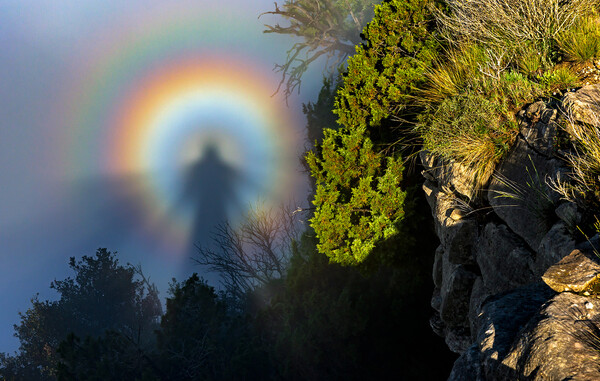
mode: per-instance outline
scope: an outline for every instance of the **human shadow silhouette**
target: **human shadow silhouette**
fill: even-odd
[[[196,253],[198,246],[207,247],[211,245],[216,227],[230,220],[230,211],[242,211],[241,201],[235,191],[241,180],[242,174],[236,169],[223,160],[219,154],[217,147],[213,144],[208,144],[203,155],[185,169],[183,180],[182,199],[193,211],[193,219],[188,246],[188,253],[192,256]]]

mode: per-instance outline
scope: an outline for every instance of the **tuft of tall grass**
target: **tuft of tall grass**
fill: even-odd
[[[553,95],[558,92],[561,93],[565,90],[575,88],[580,86],[581,82],[578,76],[567,66],[557,66],[551,70],[545,72],[537,78],[544,91],[545,95]]]
[[[486,57],[482,49],[475,44],[465,44],[456,49],[449,50],[442,59],[438,59],[435,67],[425,72],[427,84],[420,94],[423,102],[427,104],[438,104],[448,97],[456,96],[464,91],[470,82],[479,75],[478,70],[486,61]]]
[[[570,118],[568,122],[567,131],[575,142],[575,147],[572,153],[566,156],[567,162],[571,168],[571,172],[570,176],[574,182],[575,191],[580,194],[594,195],[596,199],[600,200],[600,116],[594,115],[595,117],[592,124],[579,123]]]
[[[479,189],[488,181],[496,165],[508,150],[516,135],[517,127],[515,123],[505,119],[506,112],[498,103],[477,92],[469,91],[463,94],[445,99],[434,112],[425,119],[420,127],[425,149],[432,153],[448,160],[453,160],[465,166]]]
[[[482,187],[489,179],[496,165],[510,148],[518,131],[515,114],[523,105],[542,95],[541,87],[520,73],[508,70],[492,75],[485,75],[481,72],[468,80],[469,84],[462,91],[442,98],[429,114],[422,117],[418,129],[423,139],[425,149],[448,160],[456,161],[466,167],[478,188]]]
[[[549,69],[553,64],[549,56],[551,54],[549,46],[541,46],[534,44],[524,44],[515,56],[514,60],[519,72],[530,78],[534,78]]]
[[[569,28],[556,36],[556,41],[559,48],[565,55],[568,60],[583,63],[593,59],[600,58],[600,19],[597,14],[590,14],[580,18]]]
[[[550,186],[566,200],[576,203],[589,215],[597,215],[600,211],[600,116],[591,113],[592,118],[589,124],[576,122],[571,116],[567,114],[567,123],[563,127],[573,140],[574,147],[570,153],[566,154],[565,159],[570,169],[567,180],[558,177],[550,182]]]

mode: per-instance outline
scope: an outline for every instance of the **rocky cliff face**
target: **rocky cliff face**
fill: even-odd
[[[520,132],[512,149],[500,164],[484,189],[476,189],[466,170],[456,163],[445,163],[425,153],[421,154],[426,181],[423,187],[428,199],[436,225],[436,231],[441,243],[436,252],[433,273],[435,288],[431,303],[436,312],[430,321],[434,331],[444,337],[450,349],[461,355],[455,364],[449,380],[560,380],[564,379],[579,380],[600,379],[600,299],[595,297],[600,271],[599,260],[593,248],[600,249],[597,236],[589,242],[575,242],[575,232],[583,214],[575,204],[564,200],[548,185],[548,179],[565,178],[568,169],[559,158],[558,140],[561,121],[567,114],[586,123],[600,103],[600,85],[592,85],[567,94],[561,101],[532,103],[518,114]]]

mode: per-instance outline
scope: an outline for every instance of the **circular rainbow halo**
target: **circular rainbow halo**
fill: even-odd
[[[236,181],[235,194],[238,204],[249,205],[261,199],[278,203],[291,193],[296,179],[297,129],[293,115],[281,100],[270,96],[276,85],[272,74],[256,66],[240,64],[237,56],[235,59],[207,58],[191,59],[168,64],[158,69],[149,71],[117,89],[102,106],[90,107],[88,114],[86,120],[102,120],[94,128],[98,131],[92,134],[97,151],[87,153],[88,165],[108,175],[137,179],[135,200],[139,214],[137,223],[155,240],[158,236],[168,250],[181,252],[189,244],[194,212],[182,198],[185,169],[202,159],[209,147],[213,148],[222,162],[240,174]],[[228,215],[234,222],[236,216]]]

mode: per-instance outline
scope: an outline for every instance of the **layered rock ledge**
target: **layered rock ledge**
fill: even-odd
[[[448,380],[587,380],[600,379],[600,287],[600,260],[595,249],[599,237],[592,237],[591,242],[576,242],[574,233],[583,214],[575,204],[564,200],[548,185],[548,181],[569,172],[559,157],[557,143],[562,118],[575,114],[577,119],[590,123],[590,115],[598,105],[594,100],[600,100],[600,85],[591,85],[566,95],[561,101],[539,101],[529,105],[518,114],[520,132],[514,145],[483,189],[476,189],[466,170],[459,163],[446,162],[421,152],[425,181],[423,188],[432,211],[440,244],[436,251],[433,273],[435,288],[431,303],[435,311],[430,322],[435,332],[444,337],[449,348],[460,355]]]

